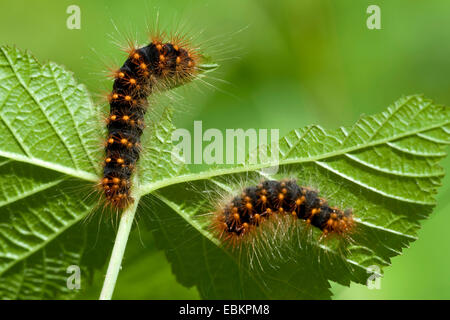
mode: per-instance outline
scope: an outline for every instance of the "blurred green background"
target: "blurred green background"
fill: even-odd
[[[421,93],[441,104],[450,105],[450,0],[415,1],[411,0],[368,1],[362,0],[307,0],[147,1],[86,1],[74,0],[4,1],[0,3],[0,44],[8,44],[30,50],[42,62],[52,60],[72,70],[78,82],[85,83],[94,96],[108,90],[112,83],[102,74],[112,62],[120,64],[124,57],[113,42],[124,42],[126,33],[145,42],[147,24],[153,24],[158,11],[162,28],[184,30],[205,42],[205,49],[222,67],[207,80],[211,86],[199,83],[198,90],[191,90],[178,105],[177,126],[192,129],[194,120],[203,120],[203,128],[280,128],[280,134],[314,123],[333,128],[354,123],[360,115],[380,112],[402,95]],[[450,178],[448,174],[438,195],[438,205],[431,219],[424,222],[417,241],[400,256],[393,259],[381,282],[381,290],[368,290],[365,286],[353,285],[349,288],[333,285],[336,299],[450,299],[450,234],[447,229],[450,224]],[[195,288],[186,289],[177,283],[163,254],[154,248],[152,237],[144,228],[138,228],[132,234],[114,296],[118,299],[194,299],[199,297]],[[381,7],[381,30],[370,30],[366,27],[367,7],[373,3]],[[67,6],[75,4],[81,8],[81,30],[66,29]],[[91,287],[83,289],[80,298],[98,298],[103,276],[98,272]],[[449,174],[450,158],[443,163]]]

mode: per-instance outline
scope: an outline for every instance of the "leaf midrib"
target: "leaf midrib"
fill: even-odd
[[[92,173],[82,170],[78,170],[55,163],[46,161],[38,158],[33,157],[29,157],[16,153],[0,150],[0,156],[16,161],[30,164],[38,166],[43,168],[62,173],[80,179],[87,181],[94,182],[98,182],[98,176]]]
[[[410,131],[385,139],[372,141],[363,145],[359,144],[354,146],[345,148],[311,157],[293,158],[281,160],[277,163],[270,162],[244,166],[233,168],[218,169],[196,173],[192,173],[168,178],[140,186],[137,191],[140,196],[144,196],[164,187],[180,183],[198,180],[209,179],[216,176],[238,173],[249,171],[254,171],[276,165],[284,165],[313,162],[332,157],[344,155],[350,152],[386,143],[426,131],[442,127],[450,123],[450,121],[444,121],[418,130]],[[15,153],[8,152],[0,150],[0,156],[14,160],[39,166],[59,172],[84,180],[92,182],[97,182],[99,178],[98,176],[89,172],[75,169],[46,161],[41,159],[28,157]]]
[[[275,164],[271,162],[245,166],[234,168],[227,168],[188,174],[169,178],[146,184],[140,186],[138,191],[141,196],[144,196],[151,193],[156,190],[175,184],[191,181],[209,179],[218,176],[249,171],[254,171],[276,165],[285,165],[309,162],[314,162],[328,158],[344,155],[351,152],[386,143],[395,140],[403,138],[422,132],[438,128],[450,123],[450,120],[430,126],[422,128],[418,130],[411,131],[384,139],[375,141],[362,145],[360,144],[335,151],[322,154],[318,156],[294,158],[281,160]]]

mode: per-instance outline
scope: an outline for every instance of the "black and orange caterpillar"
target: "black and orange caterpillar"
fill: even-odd
[[[108,133],[105,144],[105,155],[103,176],[101,184],[107,203],[116,208],[126,208],[133,200],[130,193],[132,175],[141,152],[140,138],[145,127],[144,120],[148,104],[147,97],[155,91],[168,89],[192,80],[196,75],[199,56],[195,50],[189,49],[187,43],[180,39],[176,39],[169,42],[163,43],[160,36],[153,39],[151,43],[144,47],[127,49],[128,57],[122,67],[114,73],[114,79],[113,89],[108,98],[110,106],[110,112],[106,122]]]
[[[240,195],[236,196],[217,213],[216,217],[215,226],[219,229],[221,238],[229,239],[244,238],[246,234],[261,225],[273,216],[288,215],[296,218],[305,220],[307,224],[311,225],[320,229],[324,235],[335,234],[347,234],[354,226],[353,212],[349,209],[344,210],[334,207],[330,207],[325,199],[320,197],[317,191],[307,187],[303,187],[298,185],[295,180],[267,180],[262,182],[258,185],[245,188]]]

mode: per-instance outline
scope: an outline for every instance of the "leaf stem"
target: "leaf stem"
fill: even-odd
[[[126,209],[121,216],[119,226],[111,256],[105,278],[102,290],[99,299],[102,300],[111,300],[114,290],[119,271],[120,271],[123,257],[127,243],[130,231],[133,223],[136,210],[139,202],[140,196],[136,196],[134,200],[133,204]]]

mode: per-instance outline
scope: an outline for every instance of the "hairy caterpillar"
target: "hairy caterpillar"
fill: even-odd
[[[144,120],[148,103],[147,99],[149,95],[158,90],[169,89],[189,81],[195,77],[200,56],[195,49],[189,48],[188,44],[180,38],[176,38],[164,43],[161,36],[157,36],[146,46],[140,48],[132,47],[127,50],[129,56],[122,67],[114,73],[114,82],[112,91],[109,96],[110,112],[106,122],[108,133],[105,144],[105,154],[103,174],[101,184],[107,203],[116,208],[126,208],[133,200],[130,192],[131,184],[131,177],[133,173],[141,151],[140,138],[145,127]]]
[[[266,180],[255,186],[251,186],[244,189],[241,194],[236,196],[221,209],[216,215],[214,226],[219,232],[219,236],[226,241],[229,240],[235,241],[241,239],[245,239],[246,235],[265,223],[265,221],[270,220],[272,216],[289,215],[297,219],[301,219],[305,220],[307,224],[318,228],[322,231],[324,236],[334,234],[341,235],[345,235],[352,231],[354,224],[353,214],[351,209],[342,210],[335,207],[330,207],[325,199],[320,197],[317,191],[307,187],[303,187],[298,185],[295,180]]]

